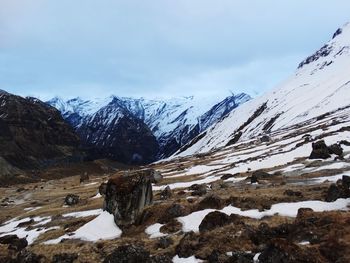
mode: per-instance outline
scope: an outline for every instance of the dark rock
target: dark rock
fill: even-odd
[[[294,244],[289,242],[284,239],[273,239],[269,244],[262,252],[259,257],[259,262],[264,263],[305,263],[310,262],[308,263],[318,262],[314,256],[304,252],[301,248]]]
[[[34,219],[30,219],[27,221],[25,221],[18,224],[17,227],[26,227],[34,223],[35,222]]]
[[[271,176],[270,174],[260,170],[252,172],[251,181],[252,185],[254,183],[258,183],[259,181],[260,180],[270,178]]]
[[[151,178],[147,176],[142,172],[134,172],[134,173],[122,176],[120,176],[110,179],[107,184],[106,193],[104,203],[104,209],[114,215],[114,221],[120,227],[129,225],[135,223],[138,217],[142,214],[143,210],[146,206],[151,204],[153,199]]]
[[[261,138],[260,136],[260,141],[263,142],[269,142],[271,140],[269,136],[265,135],[264,134]]]
[[[163,249],[167,248],[173,244],[173,240],[169,237],[160,237],[157,244],[158,247]]]
[[[237,263],[252,263],[254,262],[253,257],[254,259],[254,254],[252,253],[243,252],[239,251],[235,251],[237,252],[233,252],[231,257],[230,258],[228,262]]]
[[[199,202],[198,206],[198,210],[202,210],[211,208],[212,209],[219,209],[223,206],[224,202],[223,201],[219,196],[215,195],[209,195]]]
[[[339,180],[340,182],[336,184],[331,184],[329,188],[328,189],[327,194],[325,200],[327,202],[332,202],[338,199],[339,198],[346,198],[350,197],[350,190],[348,186],[347,187],[347,182],[344,184],[342,180]],[[346,179],[347,181],[347,178]]]
[[[343,150],[340,144],[334,144],[329,146],[328,145],[328,149],[330,154],[334,154],[339,156],[343,156]]]
[[[69,206],[70,206],[78,204],[80,199],[78,195],[70,194],[68,194],[65,198],[65,204]]]
[[[78,254],[74,253],[70,254],[66,253],[61,253],[63,254],[58,254],[54,255],[52,259],[52,263],[72,263],[78,258]]]
[[[160,199],[165,200],[169,199],[169,197],[170,199],[172,195],[172,191],[170,187],[168,186],[162,191],[161,191],[160,195]]]
[[[321,140],[314,143],[312,143],[312,151],[309,157],[309,159],[326,159],[331,157],[329,150],[329,149],[325,143],[325,141],[323,140]]]
[[[343,187],[348,188],[350,187],[350,176],[346,175],[343,175],[342,178],[342,183]]]
[[[9,245],[9,249],[15,250],[16,251],[20,251],[29,245],[26,239],[27,238],[20,238],[16,235],[5,235],[7,236],[0,237],[0,244],[5,244]]]
[[[218,211],[214,211],[206,215],[199,226],[199,231],[202,232],[209,231],[214,229],[218,227],[220,227],[233,223],[241,223],[241,221],[240,216],[232,214],[230,216],[224,213]]]
[[[44,262],[44,258],[42,255],[38,255],[30,251],[26,250],[22,250],[17,256],[16,261],[16,263],[39,263]]]
[[[173,219],[177,217],[185,216],[187,213],[187,212],[186,208],[182,205],[175,203],[174,203],[166,210],[159,220],[160,223],[166,223]]]
[[[202,196],[206,194],[207,192],[207,185],[205,184],[200,184],[202,185],[198,185],[198,187],[194,190],[193,191],[191,194],[193,196]]]
[[[84,173],[80,175],[80,183],[82,183],[89,180],[89,176],[87,172],[84,172]]]
[[[230,178],[235,177],[238,175],[236,174],[224,174],[219,178],[222,180],[226,180]]]
[[[299,191],[295,191],[288,189],[282,194],[289,196],[303,197],[301,196],[303,196],[301,192]]]
[[[181,258],[186,258],[191,256],[195,254],[197,251],[200,245],[199,242],[199,237],[193,232],[189,232],[184,235],[184,236],[180,241],[175,250],[177,255]]]
[[[103,196],[107,195],[106,194],[107,188],[107,183],[102,183],[99,187],[99,193]]]
[[[163,226],[161,227],[160,231],[163,233],[174,233],[180,231],[182,228],[182,224],[178,221],[176,219],[172,219]]]
[[[210,255],[209,255],[207,259],[209,263],[224,263],[229,262],[229,256],[215,249],[214,249]]]
[[[111,254],[107,256],[103,262],[106,263],[135,263],[148,262],[149,259],[150,261],[150,253],[142,247],[141,246],[131,245],[123,245],[114,250]]]

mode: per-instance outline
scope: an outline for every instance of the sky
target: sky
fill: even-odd
[[[0,0],[0,88],[12,93],[46,99],[56,96],[70,98],[78,96],[86,98],[102,97],[112,95],[134,97],[170,97],[196,95],[209,96],[243,92],[256,96],[275,86],[294,72],[299,62],[319,48],[330,39],[335,30],[350,20],[350,1],[344,0],[323,1],[317,0],[214,0],[73,0],[48,1],[44,0]]]

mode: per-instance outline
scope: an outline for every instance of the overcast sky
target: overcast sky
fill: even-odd
[[[45,99],[58,95],[66,98],[75,96],[90,97],[103,97],[111,94],[137,97],[141,96],[152,97],[190,95],[203,94],[207,96],[245,91],[253,95],[259,94],[274,86],[294,72],[298,64],[303,58],[316,50],[329,40],[338,27],[350,20],[350,0],[321,1],[317,0],[149,0],[61,0],[57,1],[39,0],[0,0],[0,88],[16,94],[36,96]]]

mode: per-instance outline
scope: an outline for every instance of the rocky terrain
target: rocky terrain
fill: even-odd
[[[59,111],[52,107],[34,98],[24,98],[10,94],[4,91],[0,91],[0,184],[1,186],[12,181],[33,181],[36,173],[32,171],[30,176],[26,172],[41,169],[54,164],[65,164],[82,160],[85,155],[79,150],[80,140],[73,130],[62,118]]]
[[[315,120],[271,133],[268,137],[261,137],[229,146],[209,153],[177,158],[159,162],[147,167],[155,170],[107,171],[103,174],[91,173],[82,181],[83,174],[56,180],[46,180],[41,182],[0,189],[2,198],[1,204],[2,208],[0,229],[1,257],[5,263],[16,258],[17,262],[324,262],[349,262],[350,240],[350,192],[349,188],[350,182],[350,109],[345,109]],[[65,200],[68,194],[74,195],[73,202]],[[30,257],[30,261],[23,261],[22,257]]]

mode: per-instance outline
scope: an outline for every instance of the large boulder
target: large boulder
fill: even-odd
[[[214,229],[218,227],[220,227],[233,223],[240,223],[241,221],[239,216],[234,214],[230,215],[230,216],[224,213],[218,211],[214,211],[206,215],[199,226],[199,231],[202,232],[209,231]]]
[[[16,235],[6,235],[1,237],[0,238],[0,244],[4,244],[9,245],[8,248],[16,251],[20,251],[29,245],[26,239],[27,238],[20,238]]]
[[[312,144],[312,151],[309,157],[309,159],[326,159],[331,157],[331,154],[333,154],[337,155],[341,157],[343,156],[343,150],[341,146],[341,144],[333,144],[329,146],[327,146],[324,140],[320,140]]]
[[[145,207],[152,203],[153,198],[151,177],[141,171],[137,172],[137,171],[118,176],[110,179],[107,184],[104,202],[104,209],[114,215],[114,220],[117,225],[121,227],[135,223],[138,218],[142,213]]]
[[[327,202],[333,202],[337,200],[339,198],[349,198],[350,196],[350,190],[348,186],[348,183],[350,183],[346,181],[348,178],[348,176],[342,178],[345,178],[345,182],[344,183],[343,179],[336,183],[338,184],[331,184],[329,188],[328,189],[325,200]]]

